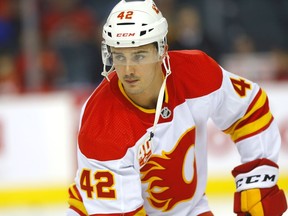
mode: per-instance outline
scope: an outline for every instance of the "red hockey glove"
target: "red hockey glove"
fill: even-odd
[[[243,164],[234,168],[232,174],[235,178],[237,190],[234,195],[234,212],[239,216],[281,216],[285,212],[287,208],[287,204],[284,192],[278,188],[276,184],[278,179],[279,172],[278,165],[271,161],[267,159],[258,159],[247,163]]]

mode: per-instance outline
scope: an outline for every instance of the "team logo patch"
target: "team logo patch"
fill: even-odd
[[[171,115],[171,111],[166,107],[165,107],[161,110],[161,114],[162,118],[166,119],[170,117]]]
[[[197,182],[197,167],[195,153],[195,141],[196,129],[194,127],[189,129],[180,137],[175,146],[171,151],[162,151],[161,155],[157,154],[152,155],[145,165],[141,169],[141,182],[148,184],[146,192],[148,193],[147,200],[152,207],[163,212],[168,212],[175,208],[178,204],[188,200],[191,200],[195,194],[198,183]],[[189,167],[189,171],[185,168]]]

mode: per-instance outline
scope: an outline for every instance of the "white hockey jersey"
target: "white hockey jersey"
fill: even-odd
[[[104,80],[92,94],[85,104],[83,109],[78,138],[78,169],[75,180],[75,184],[70,187],[69,192],[70,197],[68,215],[108,215],[191,216],[195,216],[210,210],[205,195],[205,191],[207,179],[207,166],[206,125],[210,117],[221,130],[230,135],[236,144],[243,163],[259,158],[267,158],[273,161],[277,160],[280,144],[280,137],[276,124],[270,111],[267,97],[265,93],[257,84],[224,70],[213,60],[202,51],[175,51],[169,52],[172,73],[167,80],[164,101],[162,106],[161,115],[151,142],[147,142],[147,137],[152,129],[155,113],[155,109],[144,109],[133,103],[126,95],[115,72],[110,76],[111,82]]]

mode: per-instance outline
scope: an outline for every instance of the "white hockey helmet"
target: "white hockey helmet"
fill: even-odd
[[[168,30],[168,25],[166,20],[161,13],[152,0],[121,0],[113,9],[110,14],[103,28],[103,37],[105,42],[108,46],[117,47],[136,47],[147,44],[155,42],[163,43],[167,34]]]

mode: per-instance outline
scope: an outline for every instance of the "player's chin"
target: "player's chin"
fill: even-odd
[[[124,85],[125,91],[128,95],[138,95],[142,93],[143,92],[142,89],[141,90],[138,86],[134,85],[136,86],[131,85],[127,86],[127,88],[126,89]]]

